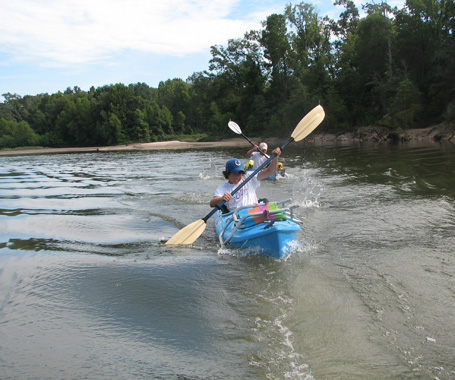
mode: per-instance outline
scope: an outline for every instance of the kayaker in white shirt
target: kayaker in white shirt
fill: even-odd
[[[262,142],[258,145],[254,145],[254,147],[247,152],[247,156],[252,158],[254,162],[253,168],[252,169],[254,170],[258,168],[262,163],[266,161],[269,157],[267,154],[268,145],[264,142]]]
[[[231,193],[239,184],[247,178],[245,175],[244,164],[240,159],[234,158],[230,159],[226,163],[225,171],[223,171],[223,175],[229,181],[217,188],[213,197],[210,202],[210,207],[216,207],[220,202],[224,200],[228,211],[233,211],[240,207],[254,204],[259,202],[256,194],[256,190],[260,185],[261,180],[275,173],[277,169],[278,159],[281,153],[281,149],[278,147],[271,153],[276,153],[277,157],[274,157],[267,169],[261,171],[252,178],[238,191],[232,197]]]

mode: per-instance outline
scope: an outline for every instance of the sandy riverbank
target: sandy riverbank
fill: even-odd
[[[251,145],[248,142],[242,138],[236,138],[232,139],[209,142],[184,142],[176,140],[146,143],[137,143],[114,146],[88,147],[62,148],[40,148],[32,149],[10,150],[0,151],[0,155],[17,155],[38,154],[61,153],[97,152],[124,151],[153,150],[167,150],[188,149],[197,148],[195,149],[226,147],[247,147]]]
[[[420,141],[439,142],[442,140],[455,141],[454,135],[454,131],[449,128],[433,127],[418,129],[414,129],[397,132],[392,133],[383,128],[373,127],[363,127],[354,131],[339,135],[320,133],[314,133],[297,143],[299,145],[304,144],[323,145],[346,144],[362,142],[405,142]],[[61,153],[98,152],[121,151],[156,150],[199,149],[210,148],[237,147],[250,147],[250,143],[241,137],[209,142],[185,142],[176,140],[147,143],[137,143],[114,146],[92,147],[62,148],[41,148],[31,149],[9,150],[0,151],[0,155],[19,155]],[[271,148],[282,145],[286,140],[286,138],[265,138]],[[249,140],[256,142],[262,141],[262,138],[256,137]]]

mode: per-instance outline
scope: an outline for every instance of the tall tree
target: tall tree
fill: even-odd
[[[264,48],[264,57],[268,62],[267,66],[270,67],[271,75],[271,86],[272,100],[275,104],[281,95],[287,97],[289,94],[289,88],[288,84],[290,73],[289,64],[290,45],[287,37],[286,16],[277,14],[271,14],[263,24],[264,27],[260,41],[261,44]]]
[[[334,63],[331,41],[331,24],[325,19],[320,19],[313,5],[303,2],[293,6],[288,5],[285,12],[288,22],[288,37],[291,47],[291,70],[292,96],[284,105],[283,109],[284,123],[292,125],[300,119],[304,110],[310,109],[320,102],[324,101],[332,86],[331,79]]]
[[[158,103],[162,106],[166,106],[171,113],[174,119],[180,118],[184,123],[178,123],[174,125],[174,131],[177,133],[184,133],[185,127],[184,121],[187,114],[190,115],[190,102],[189,104],[190,96],[189,91],[191,86],[183,80],[176,78],[164,82],[160,82],[158,88]],[[185,117],[182,119],[178,115],[180,112]]]
[[[447,64],[453,67],[453,60],[446,54],[454,52],[450,47],[450,41],[453,40],[454,6],[452,0],[407,0],[405,8],[399,11],[396,18],[397,36],[397,49],[400,60],[400,68],[404,74],[414,81],[422,93],[426,97],[425,101],[428,105],[426,115],[430,119],[435,119],[442,113],[445,107],[444,102],[441,98],[442,95],[438,89],[447,88],[444,84],[446,80],[443,73]],[[439,82],[439,86],[434,87],[436,82]],[[440,81],[438,81],[437,76],[440,76]]]
[[[219,46],[212,46],[211,50],[212,56],[209,67],[211,72],[210,85],[211,101],[215,101],[217,105],[217,111],[213,112],[213,106],[209,119],[213,120],[213,114],[218,114],[227,122],[230,118],[234,118],[246,126],[246,130],[251,127],[247,125],[249,119],[252,123],[251,128],[256,128],[260,120],[250,119],[253,105],[256,104],[258,98],[263,96],[265,87],[266,77],[264,70],[264,66],[263,49],[259,42],[260,36],[257,31],[251,31],[246,33],[243,39],[235,39],[229,40],[226,48]]]

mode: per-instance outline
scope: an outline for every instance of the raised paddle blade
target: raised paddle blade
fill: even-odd
[[[242,137],[243,137],[254,147],[255,145],[249,138],[242,133],[241,129],[237,123],[231,120],[228,123],[229,128],[235,133],[238,134],[242,135]],[[262,151],[261,151],[258,149],[259,153],[260,151],[262,155],[263,154]],[[264,156],[268,157],[267,155]]]
[[[230,120],[228,123],[229,128],[235,133],[238,134],[242,134],[242,132],[239,126],[236,122]]]
[[[295,141],[299,141],[303,139],[307,136],[321,123],[325,116],[325,112],[322,106],[318,105],[305,116],[303,117],[294,130],[291,136]]]
[[[181,245],[179,244],[187,245],[192,244],[204,231],[206,227],[206,223],[202,218],[188,225],[180,230],[169,239],[165,244],[168,245]]]

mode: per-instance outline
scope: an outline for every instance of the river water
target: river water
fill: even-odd
[[[190,247],[168,247],[161,243],[184,226],[207,215],[211,210],[208,203],[216,187],[223,182],[222,172],[225,161],[233,156],[244,157],[244,149],[224,149],[63,154],[0,157],[0,379],[169,379],[174,380],[233,379],[455,379],[455,149],[453,144],[418,143],[405,145],[365,144],[323,147],[289,145],[282,155],[287,176],[276,181],[263,181],[257,195],[274,200],[292,198],[304,225],[292,253],[284,260],[273,260],[219,248],[212,217],[201,237]]]

